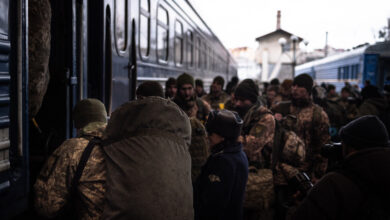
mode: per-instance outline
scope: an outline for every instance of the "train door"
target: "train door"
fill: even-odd
[[[130,11],[132,1],[128,0],[115,0],[111,1],[101,0],[90,0],[88,3],[88,58],[88,97],[98,98],[104,102],[109,114],[117,107],[128,100],[132,99],[134,89],[131,78],[132,74],[135,70],[135,66],[132,63],[132,47],[130,47],[132,39],[132,26]]]
[[[28,123],[27,116],[27,61],[27,25],[26,21],[27,9],[27,0],[18,1],[4,0],[0,0],[0,219],[8,219],[23,211],[27,208],[27,197],[29,189],[28,170],[28,126],[24,126]]]
[[[377,54],[365,54],[364,56],[364,60],[363,79],[363,85],[366,80],[369,81],[373,85],[377,85],[377,81],[378,81],[377,77],[379,61],[379,55]]]

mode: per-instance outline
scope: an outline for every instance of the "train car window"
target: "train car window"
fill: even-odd
[[[193,56],[194,49],[193,34],[191,31],[187,31],[187,45],[186,49],[187,55],[187,65],[191,67],[195,66],[194,65],[194,61]]]
[[[183,62],[183,47],[184,43],[183,38],[183,25],[180,21],[176,20],[175,25],[175,61],[176,65],[181,65]]]
[[[157,43],[158,57],[159,61],[167,61],[168,59],[168,39],[169,39],[168,12],[166,9],[161,6],[158,7],[157,18]]]
[[[199,38],[197,38],[197,51],[198,55],[197,60],[198,68],[201,69],[202,67],[202,60],[201,45],[201,39]]]
[[[345,66],[344,69],[344,79],[348,79],[349,77],[349,66]]]
[[[126,51],[127,45],[127,18],[128,16],[127,11],[128,1],[126,0],[116,0],[115,3],[115,34],[116,46],[118,51]]]
[[[2,13],[0,15],[0,40],[8,40],[8,14],[9,2],[8,0],[4,1],[3,0],[0,4],[1,6],[0,8]]]
[[[342,75],[341,71],[342,73],[342,69],[340,66],[338,69],[338,74],[337,72],[338,76],[337,77],[339,81],[341,78],[341,73]]]
[[[140,21],[139,28],[139,45],[140,49],[141,57],[145,59],[149,56],[150,46],[150,22],[151,18],[150,11],[150,0],[140,0],[140,14],[139,23]]]

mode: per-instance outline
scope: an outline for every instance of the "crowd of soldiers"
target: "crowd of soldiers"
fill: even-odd
[[[94,99],[81,100],[75,107],[73,119],[78,132],[78,137],[66,141],[50,156],[35,185],[35,208],[40,215],[50,217],[61,215],[70,202],[77,205],[73,212],[81,219],[117,218],[122,219],[258,219],[348,219],[354,215],[351,210],[360,206],[357,202],[364,193],[355,196],[353,190],[358,191],[361,184],[341,195],[347,211],[339,210],[332,205],[341,203],[332,190],[338,190],[340,180],[352,184],[349,175],[343,179],[339,174],[325,175],[330,170],[328,159],[322,152],[325,145],[334,141],[342,141],[344,157],[367,148],[382,148],[370,157],[382,161],[390,158],[387,147],[389,138],[386,128],[389,124],[390,91],[385,89],[384,95],[374,86],[367,84],[361,91],[348,84],[337,94],[333,85],[316,86],[309,75],[303,74],[279,84],[279,80],[274,80],[261,91],[255,81],[247,78],[238,83],[238,78],[233,78],[223,90],[225,81],[221,76],[215,77],[207,94],[200,79],[195,80],[191,75],[183,73],[177,79],[169,78],[165,85],[165,95],[161,85],[156,82],[144,82],[137,88],[137,100],[125,104],[113,112],[107,126],[106,113],[103,103]],[[379,189],[390,181],[389,177],[381,175],[383,182]],[[327,194],[333,196],[333,204],[326,199]],[[350,204],[346,198],[355,200],[356,204]],[[89,147],[89,156],[83,156]],[[372,131],[365,132],[365,126]],[[387,166],[381,171],[388,172]]]

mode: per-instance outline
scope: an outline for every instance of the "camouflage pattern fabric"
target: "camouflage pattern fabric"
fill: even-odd
[[[272,149],[274,136],[275,124],[275,120],[271,112],[265,107],[256,105],[250,109],[244,118],[243,133],[244,133],[243,142],[243,149],[247,156],[249,161],[260,161],[261,157],[261,153],[262,149],[266,146]]]
[[[330,138],[329,131],[329,120],[327,115],[323,109],[317,105],[311,102],[308,107],[300,108],[290,105],[290,114],[296,118],[296,123],[293,130],[303,141],[305,145],[306,158],[302,168],[311,178],[318,178],[322,177],[325,173],[327,168],[327,159],[321,156],[320,152],[323,145],[329,142]]]
[[[189,147],[189,151],[191,156],[192,166],[191,173],[192,181],[194,182],[197,178],[201,172],[201,168],[205,163],[206,162],[209,155],[209,148],[205,128],[200,121],[193,117],[190,120],[192,132],[191,135],[191,144]]]
[[[224,92],[222,90],[221,93],[217,94],[211,94],[211,93],[206,95],[201,98],[208,103],[210,103],[209,104],[213,110],[217,110],[221,109],[221,105],[223,106],[225,102],[229,100],[230,96]],[[223,109],[225,108],[224,106]]]
[[[349,122],[353,120],[356,117],[357,113],[357,108],[356,104],[352,103],[351,103],[347,100],[341,100],[341,98],[338,102],[339,105],[342,106],[346,114],[346,121]]]
[[[282,138],[283,149],[281,153],[276,164],[274,172],[274,185],[287,185],[289,180],[300,172],[300,169],[304,163],[305,157],[305,146],[303,140],[296,135],[294,131],[285,131],[285,132]]]
[[[89,124],[82,129],[78,138],[74,138],[67,140],[58,148],[54,152],[49,158],[40,173],[34,186],[36,196],[34,205],[38,213],[44,217],[51,218],[59,214],[69,200],[69,195],[70,186],[82,154],[90,140],[94,137],[101,137],[106,126],[106,123],[95,122]],[[99,219],[103,211],[103,204],[105,189],[104,185],[106,180],[106,173],[104,155],[101,147],[96,146],[92,152],[81,176],[79,184],[77,188],[78,193],[77,206],[78,210],[76,210],[80,219]]]
[[[31,119],[36,115],[40,108],[47,89],[50,77],[49,70],[50,44],[51,37],[50,33],[51,17],[51,8],[49,0],[29,0],[29,23],[28,44],[29,50],[29,83],[29,115]]]
[[[246,187],[245,191],[244,208],[248,209],[261,210],[266,210],[270,209],[275,201],[275,194],[274,187],[272,169],[257,169],[254,167],[249,167],[250,172],[249,173]]]

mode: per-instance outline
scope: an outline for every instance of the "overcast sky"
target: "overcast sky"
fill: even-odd
[[[328,43],[331,47],[348,49],[366,42],[373,43],[378,36],[378,30],[387,25],[387,19],[390,18],[390,0],[190,0],[190,1],[209,26],[227,48],[232,48],[244,46],[257,47],[255,38],[273,31],[276,29],[276,18],[277,10],[281,10],[281,28],[289,32],[297,35],[303,38],[309,42],[307,49],[323,48],[325,44],[326,34],[328,30]]]

